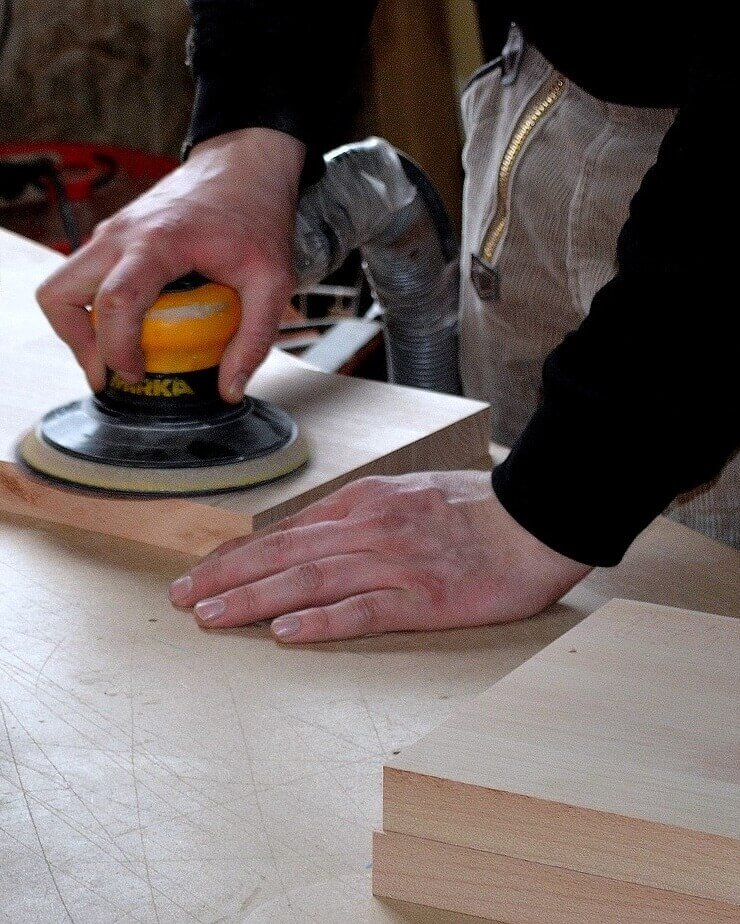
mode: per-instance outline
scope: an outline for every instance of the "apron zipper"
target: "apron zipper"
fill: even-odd
[[[488,226],[480,251],[480,259],[490,266],[499,243],[505,230],[508,218],[508,199],[513,169],[526,142],[540,120],[554,105],[563,93],[567,85],[566,79],[556,71],[540,88],[533,96],[517,122],[503,156],[498,174],[496,188],[496,208],[492,219]]]

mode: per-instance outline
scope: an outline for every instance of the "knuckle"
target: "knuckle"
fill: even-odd
[[[239,589],[225,596],[227,600],[231,597],[233,602],[240,612],[251,615],[255,615],[259,613],[260,607],[260,596],[251,583],[237,588]]]
[[[377,598],[371,595],[357,597],[353,602],[351,614],[352,621],[359,633],[366,634],[382,631],[383,620],[380,606]]]
[[[381,476],[369,476],[360,479],[352,483],[348,486],[358,498],[359,502],[367,501],[371,503],[386,499],[391,492],[388,480]]]
[[[311,636],[318,639],[327,638],[332,637],[332,625],[333,621],[326,607],[319,607],[312,610],[310,624]]]
[[[390,509],[383,509],[371,516],[369,525],[379,532],[385,534],[400,532],[406,524],[407,520],[403,513]]]
[[[248,245],[244,235],[230,228],[225,228],[220,217],[211,222],[208,228],[208,251],[213,254],[217,254],[220,262],[224,267],[236,268],[244,263]]]
[[[369,493],[376,493],[381,492],[385,485],[385,481],[382,476],[368,476],[359,480],[359,485]]]
[[[300,590],[308,594],[317,594],[326,588],[326,577],[323,568],[316,562],[305,562],[295,568],[295,580],[297,585]]]
[[[147,230],[147,235],[150,239],[173,238],[185,238],[191,236],[194,232],[194,224],[192,216],[172,210],[157,217],[151,224]]]
[[[260,327],[249,332],[249,346],[252,351],[256,353],[265,352],[271,347],[274,341],[275,331],[271,325],[269,328]]]
[[[445,560],[449,558],[450,546],[453,540],[449,537],[445,537],[437,535],[426,535],[421,537],[420,548],[423,554],[428,558],[434,560]]]
[[[105,284],[99,289],[96,300],[96,310],[103,313],[108,313],[117,315],[129,312],[138,295],[135,288],[127,282],[117,281]]]
[[[434,487],[427,487],[415,492],[414,498],[414,502],[420,505],[426,509],[435,509],[444,506],[444,493],[441,489]]]
[[[280,530],[265,537],[262,546],[262,564],[271,568],[281,568],[285,562],[289,560],[294,545],[294,541],[291,533],[285,530]]]
[[[125,216],[119,212],[97,223],[93,231],[93,239],[97,241],[107,238],[116,236],[124,232],[127,226],[127,222]]]
[[[446,604],[448,597],[448,582],[442,577],[432,574],[425,574],[412,582],[411,590],[414,590],[434,608],[438,608],[442,607]]]
[[[191,572],[194,583],[194,592],[197,593],[201,591],[208,592],[208,589],[219,587],[223,579],[224,571],[224,563],[222,557],[215,557],[203,559]]]
[[[55,299],[56,287],[53,281],[47,280],[37,287],[35,294],[36,299],[42,308],[46,309],[54,303]]]
[[[257,346],[250,344],[251,348],[240,356],[236,364],[237,368],[246,372],[256,369],[264,360],[272,344],[272,343]]]
[[[92,232],[91,239],[97,242],[109,236],[116,229],[118,220],[115,215],[108,218],[97,223],[94,227]]]

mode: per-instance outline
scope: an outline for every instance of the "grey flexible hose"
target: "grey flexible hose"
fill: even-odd
[[[459,249],[443,205],[430,180],[422,170],[383,139],[372,138],[337,149],[325,156],[326,172],[322,179],[304,192],[299,203],[295,243],[296,269],[302,287],[316,284],[340,266],[352,250],[359,248],[368,280],[384,312],[389,378],[395,383],[455,394],[461,391],[458,368]]]

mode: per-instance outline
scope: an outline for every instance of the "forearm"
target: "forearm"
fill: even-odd
[[[256,126],[274,129],[291,135],[306,144],[309,160],[344,138],[357,98],[355,75],[359,52],[366,37],[375,4],[374,0],[355,0],[351,3],[329,0],[309,4],[292,0],[188,0],[193,19],[188,56],[195,80],[195,97],[186,150],[200,141],[227,132]]]

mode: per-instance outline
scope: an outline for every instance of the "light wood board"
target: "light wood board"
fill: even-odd
[[[199,631],[190,616],[172,610],[166,600],[167,584],[191,559],[97,534],[0,515],[0,747],[0,921],[67,921],[62,898],[77,924],[135,920],[150,922],[388,922],[455,921],[439,912],[379,902],[370,896],[371,831],[381,824],[381,765],[442,723],[455,709],[481,693],[611,597],[660,595],[694,608],[713,596],[718,607],[728,607],[736,560],[730,551],[669,521],[660,520],[636,543],[622,567],[593,577],[542,616],[519,623],[442,633],[397,635],[302,649],[279,649],[263,627],[220,633]]]
[[[740,906],[740,623],[735,619],[615,599],[466,706],[384,769],[384,830],[522,860]],[[379,894],[399,895],[378,876]]]
[[[403,897],[430,908],[430,914],[444,914],[444,909],[465,909],[484,918],[514,924],[738,924],[738,908],[725,903],[576,872],[570,869],[516,859],[502,855],[394,833],[375,833],[374,838],[374,861],[373,878],[382,894]]]
[[[312,458],[303,469],[274,483],[242,491],[199,498],[199,502],[237,512],[250,519],[254,530],[292,513],[351,480],[369,474],[399,474],[422,469],[489,468],[487,406],[483,402],[320,372],[275,349],[250,383],[248,393],[280,405],[296,419],[309,444]],[[59,255],[0,229],[0,326],[3,335],[0,350],[0,463],[14,463],[16,439],[49,409],[86,394],[87,385],[69,350],[54,336],[33,297],[37,285],[63,261]],[[35,490],[33,504],[22,510],[17,498],[9,510],[30,515],[49,506],[57,520],[66,509],[58,494]],[[115,500],[99,523],[119,535],[126,535],[124,527],[118,527]],[[119,509],[123,524],[132,518],[131,503]]]
[[[32,517],[63,525],[71,525],[107,535],[133,539],[156,548],[197,556],[205,555],[226,540],[243,535],[252,529],[252,519],[235,512],[179,499],[117,499],[55,487],[26,475],[13,463],[0,463],[0,509],[6,513]]]

